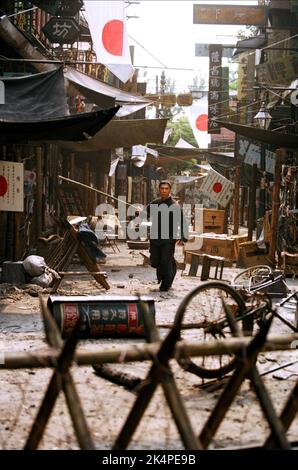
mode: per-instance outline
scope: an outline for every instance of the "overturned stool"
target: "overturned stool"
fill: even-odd
[[[215,270],[214,279],[222,279],[224,266],[224,263],[230,261],[223,257],[209,255],[204,253],[188,252],[191,257],[189,273],[188,276],[196,276],[200,262],[201,262],[202,266],[201,274],[200,279],[203,281],[210,279],[210,269],[213,263],[215,266]]]
[[[201,281],[205,281],[209,279],[211,279],[210,274],[210,270],[212,263],[212,261],[215,265],[215,270],[214,279],[222,279],[224,264],[226,260],[224,257],[207,255],[204,255],[203,258],[202,262]],[[219,273],[219,278],[218,276]]]

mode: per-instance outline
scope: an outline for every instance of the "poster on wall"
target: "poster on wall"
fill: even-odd
[[[0,211],[5,211],[24,212],[24,167],[23,163],[19,163],[6,161],[0,161]]]

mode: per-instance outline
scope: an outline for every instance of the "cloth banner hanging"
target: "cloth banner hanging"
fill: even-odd
[[[226,207],[230,201],[233,195],[234,188],[234,184],[226,178],[214,170],[210,169],[204,178],[199,179],[202,182],[199,188],[201,192],[210,197],[215,202],[223,207]]]
[[[118,164],[120,159],[120,158],[115,151],[115,153],[112,152],[110,166],[110,168],[108,176],[110,177],[114,175]]]
[[[86,0],[84,3],[86,14],[93,43],[93,46],[97,56],[97,60],[103,64],[116,76],[125,83],[131,78],[134,72],[134,67],[132,66],[128,41],[128,37],[126,24],[125,7],[123,1],[110,1]]]
[[[193,102],[192,106],[186,108],[185,111],[192,129],[195,138],[199,147],[207,149],[212,137],[208,133],[208,98],[209,97],[205,96],[197,101]]]
[[[135,167],[141,168],[143,166],[144,166],[146,159],[146,147],[142,145],[134,145],[136,146],[132,146],[132,152],[131,159]]]

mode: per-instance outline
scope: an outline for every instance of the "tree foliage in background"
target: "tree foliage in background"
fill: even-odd
[[[197,144],[195,138],[188,120],[187,117],[183,116],[176,121],[173,121],[168,124],[169,128],[173,129],[172,133],[168,140],[167,144],[170,145],[175,146],[179,139],[181,138],[183,139],[190,144],[196,147],[197,147]]]

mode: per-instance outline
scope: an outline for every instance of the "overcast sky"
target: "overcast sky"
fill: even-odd
[[[132,18],[128,20],[128,32],[141,46],[130,38],[130,44],[135,46],[135,53],[134,62],[136,66],[147,66],[148,68],[140,68],[139,78],[145,77],[148,81],[148,92],[155,92],[155,75],[160,76],[163,65],[167,67],[194,69],[191,71],[165,70],[167,76],[176,82],[176,92],[187,92],[195,75],[208,77],[208,59],[195,58],[195,43],[212,43],[235,44],[237,40],[236,36],[238,31],[245,27],[228,25],[193,25],[193,4],[213,4],[258,5],[257,0],[237,0],[233,1],[211,0],[198,1],[188,0],[178,1],[144,0],[138,5],[130,5],[126,10],[128,16],[138,15],[138,19]],[[149,67],[162,67],[159,69],[149,69]],[[149,51],[154,57],[150,56]]]

